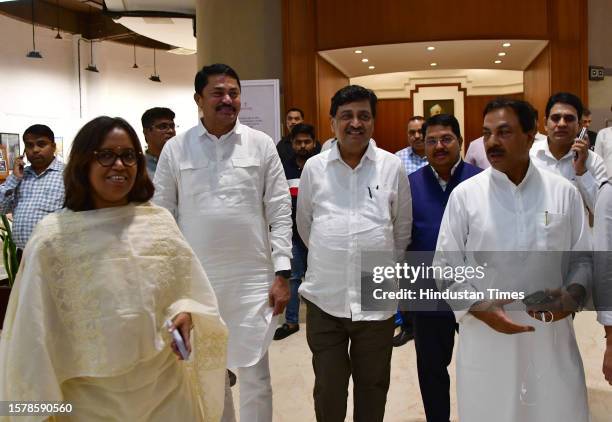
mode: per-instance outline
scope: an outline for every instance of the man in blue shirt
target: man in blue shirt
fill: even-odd
[[[412,198],[413,219],[412,234],[412,243],[408,246],[409,251],[432,251],[432,257],[435,250],[441,222],[448,199],[452,191],[458,184],[480,172],[481,169],[463,161],[460,155],[462,140],[458,121],[453,115],[441,114],[430,117],[423,126],[425,152],[429,164],[409,176]],[[447,369],[452,357],[456,324],[454,315],[444,300],[438,302],[426,301],[423,311],[412,311],[419,382],[426,415],[428,422],[448,422],[450,417],[450,380]],[[426,282],[415,285],[417,289],[436,288]],[[432,262],[424,262],[428,266]]]
[[[56,146],[53,132],[48,126],[37,124],[27,128],[23,135],[23,140],[25,147],[25,154],[30,165],[25,167],[23,156],[17,157],[14,164],[13,172],[0,187],[0,213],[4,214],[13,213],[13,236],[16,246],[20,249],[24,248],[36,224],[46,215],[62,208],[64,203],[64,190],[63,173],[64,165],[55,156]]]
[[[175,114],[170,108],[156,107],[145,111],[141,118],[141,122],[143,127],[143,132],[147,146],[145,155],[148,175],[153,181],[159,157],[164,146],[167,141],[176,135],[176,129],[174,121]]]

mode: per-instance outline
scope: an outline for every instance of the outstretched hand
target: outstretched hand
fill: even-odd
[[[504,309],[504,305],[511,303],[515,300],[492,300],[480,302],[472,306],[469,312],[476,318],[480,320],[496,331],[505,334],[516,334],[535,331],[534,326],[522,325],[518,324],[511,320]]]

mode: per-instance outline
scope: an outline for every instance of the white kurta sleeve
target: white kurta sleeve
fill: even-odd
[[[594,278],[593,295],[594,302],[597,312],[599,322],[603,325],[612,326],[612,185],[608,184],[601,188],[596,204],[593,234],[595,274]]]
[[[397,187],[397,196],[396,200],[393,204],[392,210],[392,214],[394,234],[395,251],[405,251],[411,240],[413,215],[412,217],[412,204],[411,191],[408,179],[401,163],[398,167],[397,178],[398,178]]]
[[[466,208],[460,190],[455,189],[450,195],[442,220],[436,247],[433,263],[433,267],[461,267],[466,265],[466,247],[469,231],[468,217],[466,213]],[[467,296],[468,293],[481,291],[476,285],[467,281],[461,283],[443,279],[436,281],[440,291],[448,290],[465,292]],[[469,311],[469,309],[477,300],[466,299],[457,301],[451,300],[447,301],[454,313],[457,321],[460,321]]]
[[[309,162],[306,162],[300,180],[298,192],[296,216],[296,223],[299,235],[307,248],[309,244],[309,237],[313,219],[312,192],[310,169]]]
[[[607,175],[605,165],[603,160],[599,155],[589,152],[589,155],[587,159],[587,170],[582,176],[576,176],[576,184],[585,203],[589,210],[593,212],[598,191],[601,184],[607,180]]]
[[[568,273],[565,281],[565,285],[576,284],[582,285],[590,295],[593,263],[592,258],[592,241],[584,210],[580,196],[576,189],[572,189],[571,194],[570,224],[571,236],[571,249]]]
[[[176,220],[178,216],[178,171],[176,170],[177,164],[172,150],[167,144],[160,155],[154,178],[155,193],[153,199],[154,203],[169,210]]]
[[[272,258],[275,271],[290,270],[291,268],[290,260],[292,256],[292,231],[291,202],[288,183],[286,179],[282,165],[273,141],[269,138],[265,151],[264,186],[263,202],[266,221],[270,227],[270,239],[272,251]]]

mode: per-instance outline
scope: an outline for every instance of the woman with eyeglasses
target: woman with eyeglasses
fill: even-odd
[[[21,268],[12,292],[0,341],[0,401],[64,402],[53,420],[180,421],[219,421],[223,407],[227,332],[218,312],[216,299],[205,273],[168,211],[150,204],[154,188],[148,176],[141,146],[134,129],[123,119],[101,116],[87,123],[76,136],[64,174],[66,191],[65,210],[49,216],[40,222],[25,249]],[[184,343],[181,354],[179,339],[174,341],[169,329],[178,329]],[[28,420],[47,420],[51,409],[46,405],[42,416]],[[190,353],[188,360],[181,358],[185,352]]]

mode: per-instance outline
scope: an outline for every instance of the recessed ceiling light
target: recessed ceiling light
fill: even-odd
[[[499,64],[503,62],[500,60],[495,60],[494,62],[495,64]]]
[[[368,67],[368,68],[372,70],[373,69],[375,69],[375,66],[371,65]]]
[[[436,62],[432,62],[431,64],[430,62],[430,66],[434,67],[438,65],[437,64]]]
[[[361,61],[364,63],[367,63],[369,60],[367,58],[363,58]]]
[[[427,50],[431,51],[435,50],[435,47],[433,46],[429,46],[428,45]]]
[[[511,46],[511,43],[507,42],[503,43],[502,46],[506,48]]]
[[[498,55],[499,56],[501,57],[506,56],[506,53],[504,52],[499,52]]]
[[[355,50],[354,53],[357,54],[361,54],[364,52],[361,50]]]

